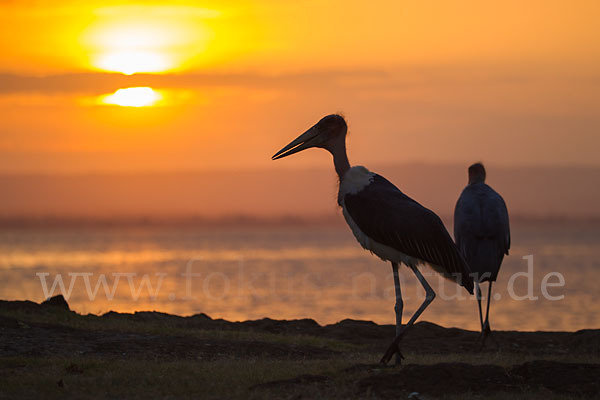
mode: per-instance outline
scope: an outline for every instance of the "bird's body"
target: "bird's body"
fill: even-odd
[[[482,164],[476,163],[469,168],[469,183],[462,192],[455,207],[454,224],[454,233],[457,246],[467,261],[474,275],[477,288],[477,294],[482,332],[486,336],[489,332],[489,305],[491,294],[492,282],[496,281],[504,256],[508,254],[510,246],[510,233],[508,211],[503,198],[493,189],[485,183],[485,170]],[[489,282],[486,317],[484,322],[481,309],[479,282]]]
[[[472,293],[473,282],[461,256],[439,217],[434,213],[403,193],[385,178],[361,166],[356,166],[349,169],[340,181],[338,197],[338,203],[343,211],[344,218],[361,246],[370,251],[384,261],[415,267],[426,263],[443,276],[459,282]]]
[[[418,269],[419,265],[427,263],[444,276],[455,281],[473,293],[473,282],[470,276],[470,269],[437,215],[401,192],[398,188],[381,176],[376,174],[361,166],[351,167],[347,157],[345,142],[347,127],[344,118],[338,115],[330,115],[323,118],[315,125],[274,155],[273,159],[281,158],[312,147],[324,148],[333,155],[334,166],[339,179],[338,203],[343,211],[344,217],[356,238],[361,245],[385,261],[390,261],[393,269],[396,294],[396,337],[381,360],[386,364],[396,352],[398,363],[401,356],[398,345],[406,329],[411,326],[435,297],[435,293]],[[419,309],[415,312],[406,325],[402,325],[402,315],[403,305],[397,265],[402,263],[407,265],[413,272],[426,291],[426,297]]]
[[[501,264],[510,247],[510,237],[508,213],[504,200],[498,193],[484,182],[478,182],[467,186],[463,191],[457,203],[455,210],[455,223],[454,232],[457,246],[467,261],[473,273],[476,273],[479,278],[479,282],[496,281]]]

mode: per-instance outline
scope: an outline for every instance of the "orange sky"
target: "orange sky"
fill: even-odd
[[[269,161],[273,153],[327,113],[343,111],[350,123],[349,149],[351,162],[363,164],[418,162],[468,164],[477,159],[497,165],[600,165],[597,150],[600,146],[600,29],[597,22],[600,6],[597,1],[370,1],[215,1],[136,2],[18,1],[0,3],[0,173],[19,172],[141,171],[199,170],[252,167],[274,169],[330,165],[330,157],[316,150],[276,163]],[[127,87],[149,87],[135,92],[114,92]],[[116,104],[153,104],[142,107],[123,107]]]

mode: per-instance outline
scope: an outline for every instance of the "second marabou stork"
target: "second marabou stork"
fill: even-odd
[[[396,363],[400,363],[402,356],[399,345],[404,333],[417,319],[435,297],[435,293],[418,268],[422,264],[429,264],[435,271],[461,285],[472,295],[474,286],[470,269],[445,228],[440,218],[434,213],[406,195],[386,179],[362,166],[351,167],[346,152],[347,123],[341,115],[328,115],[274,155],[273,160],[285,157],[313,147],[325,149],[333,155],[333,161],[339,180],[338,204],[342,209],[346,221],[360,245],[392,265],[396,297],[395,311],[396,315],[396,337],[382,358],[381,363],[386,364],[396,353]],[[406,325],[402,325],[403,304],[398,269],[401,262],[411,269],[425,290],[426,294],[425,300]]]
[[[509,254],[511,239],[507,206],[502,196],[485,183],[486,171],[482,163],[475,163],[468,168],[468,184],[462,192],[455,207],[454,226],[454,232],[456,243],[472,270],[476,289],[481,329],[482,346],[485,346],[486,339],[491,333],[489,318],[490,301],[492,292],[492,284],[496,281],[504,256]],[[488,291],[485,321],[482,314],[480,282],[489,282]]]

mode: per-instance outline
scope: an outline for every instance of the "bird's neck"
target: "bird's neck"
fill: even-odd
[[[341,183],[343,177],[350,168],[350,164],[347,155],[345,143],[345,140],[340,140],[336,145],[329,149],[333,156],[333,159],[336,172]]]
[[[483,183],[485,182],[485,178],[476,176],[478,177],[470,177],[468,183],[470,185],[474,184]]]

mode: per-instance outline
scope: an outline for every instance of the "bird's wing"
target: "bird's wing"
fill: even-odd
[[[379,243],[393,248],[407,255],[441,267],[447,274],[457,278],[458,283],[465,287],[471,294],[473,289],[473,279],[469,276],[470,270],[438,216],[403,193],[391,183],[379,175],[375,175],[371,184],[357,193],[346,194],[344,198],[345,208],[359,228],[370,238]]]
[[[499,202],[499,218],[501,225],[501,230],[503,235],[504,241],[504,245],[503,247],[504,253],[508,255],[511,243],[510,226],[508,212],[506,204],[503,198],[498,194]]]
[[[471,237],[479,239],[485,239],[494,240],[497,244],[502,253],[507,254],[510,247],[510,232],[508,212],[506,205],[502,197],[490,187],[485,184],[468,185],[463,191],[457,202],[455,209],[455,221],[454,228],[457,244],[461,249],[461,241]]]

